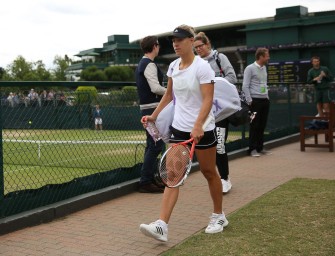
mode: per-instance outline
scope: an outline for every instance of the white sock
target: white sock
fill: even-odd
[[[158,221],[166,230],[168,228],[168,224],[164,221],[160,219],[158,219]]]
[[[216,213],[212,213],[212,216],[215,217],[225,217],[225,214],[223,212],[220,214]]]

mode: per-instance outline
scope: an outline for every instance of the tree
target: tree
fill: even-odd
[[[33,71],[34,75],[35,73],[36,81],[50,81],[51,79],[51,75],[50,71],[46,69],[45,64],[40,60],[38,60],[38,61],[34,63]]]
[[[109,67],[105,68],[104,72],[107,78],[107,80],[112,81],[134,81],[134,72],[132,68],[125,66],[111,66],[113,67]]]
[[[12,63],[8,65],[7,69],[7,73],[9,77],[11,80],[20,81],[26,81],[28,77],[29,78],[28,80],[30,81],[31,74],[33,69],[33,67],[32,63],[26,61],[24,57],[20,55],[12,62]]]
[[[106,81],[107,79],[106,75],[105,74],[102,70],[100,70],[95,66],[90,66],[82,71],[80,76],[81,78],[81,80],[88,81]]]
[[[59,81],[65,81],[66,79],[65,73],[66,69],[70,66],[71,62],[71,60],[66,54],[64,58],[60,57],[62,56],[56,55],[54,59],[53,63],[55,66],[55,68],[53,70],[54,76],[54,80]]]
[[[51,75],[50,71],[45,68],[45,64],[40,60],[36,62],[27,62],[24,57],[20,56],[19,56],[12,62],[14,63],[9,64],[6,70],[5,75],[6,73],[5,78],[7,80],[20,81],[47,81],[51,80]]]
[[[1,67],[0,68],[0,79],[1,81],[4,76],[5,74],[5,69]]]

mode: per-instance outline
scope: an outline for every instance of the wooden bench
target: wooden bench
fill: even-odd
[[[324,148],[328,148],[330,152],[334,152],[334,135],[333,135],[335,128],[335,102],[330,102],[330,111],[327,116],[323,117],[309,116],[299,116],[300,122],[300,150],[304,152],[306,147]],[[314,120],[328,121],[328,128],[316,129],[306,128],[306,125]],[[325,143],[319,143],[318,134],[325,135]],[[314,143],[306,143],[306,138],[314,135]]]

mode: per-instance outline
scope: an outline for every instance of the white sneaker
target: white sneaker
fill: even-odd
[[[261,153],[259,154],[266,155],[271,155],[272,153],[272,152],[264,149],[258,153]]]
[[[256,151],[258,150],[252,150],[250,154],[252,157],[260,157],[260,154]]]
[[[149,224],[141,224],[140,226],[140,230],[143,234],[147,236],[163,242],[167,242],[168,228],[166,223],[161,220],[158,220]]]
[[[222,232],[224,227],[225,227],[228,225],[228,221],[223,213],[221,214],[212,213],[211,218],[210,216],[210,221],[206,229],[205,228],[205,233],[212,234],[220,232]]]
[[[231,182],[228,178],[228,180],[221,179],[222,183],[222,189],[223,193],[227,193],[231,190],[232,186]]]

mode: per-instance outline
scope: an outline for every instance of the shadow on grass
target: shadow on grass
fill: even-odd
[[[294,179],[259,198],[242,208],[228,215],[229,225],[222,233],[210,235],[206,234],[202,231],[188,239],[182,243],[162,254],[163,256],[174,255],[282,255],[335,255],[335,180]]]

